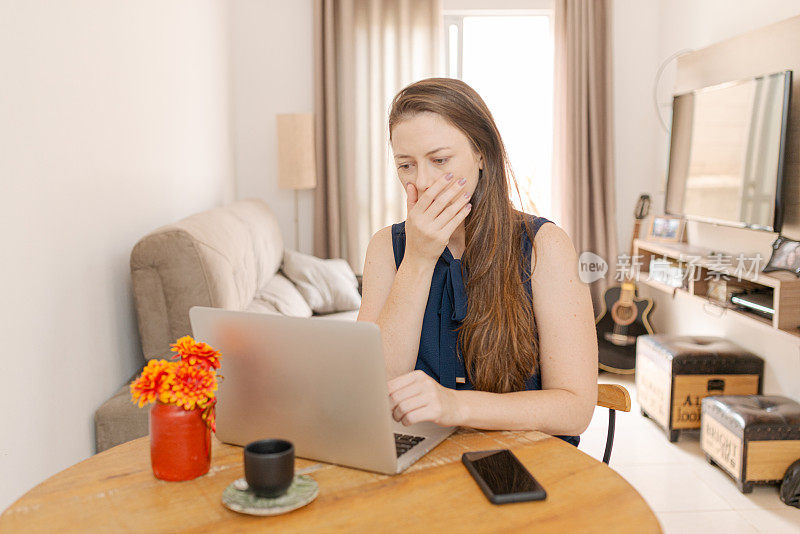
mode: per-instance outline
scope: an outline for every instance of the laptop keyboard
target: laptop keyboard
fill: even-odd
[[[424,437],[394,433],[395,439],[397,457],[399,457],[406,452],[425,439]]]

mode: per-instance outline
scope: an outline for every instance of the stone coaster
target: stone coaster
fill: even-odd
[[[264,516],[282,514],[299,508],[311,502],[317,497],[319,489],[318,484],[310,475],[297,474],[286,493],[276,498],[259,497],[251,490],[244,478],[237,479],[226,488],[222,495],[222,501],[225,506],[234,511],[247,514]]]

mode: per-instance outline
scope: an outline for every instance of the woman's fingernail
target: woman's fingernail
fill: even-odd
[[[464,185],[466,182],[466,178],[461,178],[463,179],[460,179],[458,183],[461,185]]]
[[[452,173],[448,173],[445,177],[448,181],[452,179],[453,175]]]

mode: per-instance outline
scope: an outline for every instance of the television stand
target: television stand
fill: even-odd
[[[694,246],[687,243],[665,243],[634,239],[634,258],[638,259],[638,268],[634,266],[634,278],[638,284],[646,285],[662,291],[675,293],[681,291],[691,296],[724,308],[729,312],[738,314],[751,320],[770,325],[774,328],[800,337],[800,278],[789,272],[776,271],[768,273],[759,272],[768,259],[763,258],[761,263],[745,261],[745,268],[737,268],[736,259],[737,255]],[[772,291],[772,308],[774,312],[771,318],[750,310],[740,308],[730,301],[724,302],[712,299],[708,295],[710,281],[715,279],[729,280],[744,289]],[[686,268],[683,287],[672,287],[658,281],[650,279],[649,273],[650,259],[655,257],[673,260]],[[719,255],[733,257],[734,263],[730,265],[719,261]]]

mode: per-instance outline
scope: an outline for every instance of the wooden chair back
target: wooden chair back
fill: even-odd
[[[608,465],[612,448],[615,428],[615,414],[617,410],[629,412],[631,408],[631,402],[629,393],[625,387],[617,384],[598,384],[598,395],[597,406],[605,407],[609,409],[609,421],[606,446],[604,454],[603,462]]]
[[[598,395],[597,406],[604,407],[615,410],[629,412],[631,408],[631,401],[629,393],[625,387],[617,384],[598,384]]]

